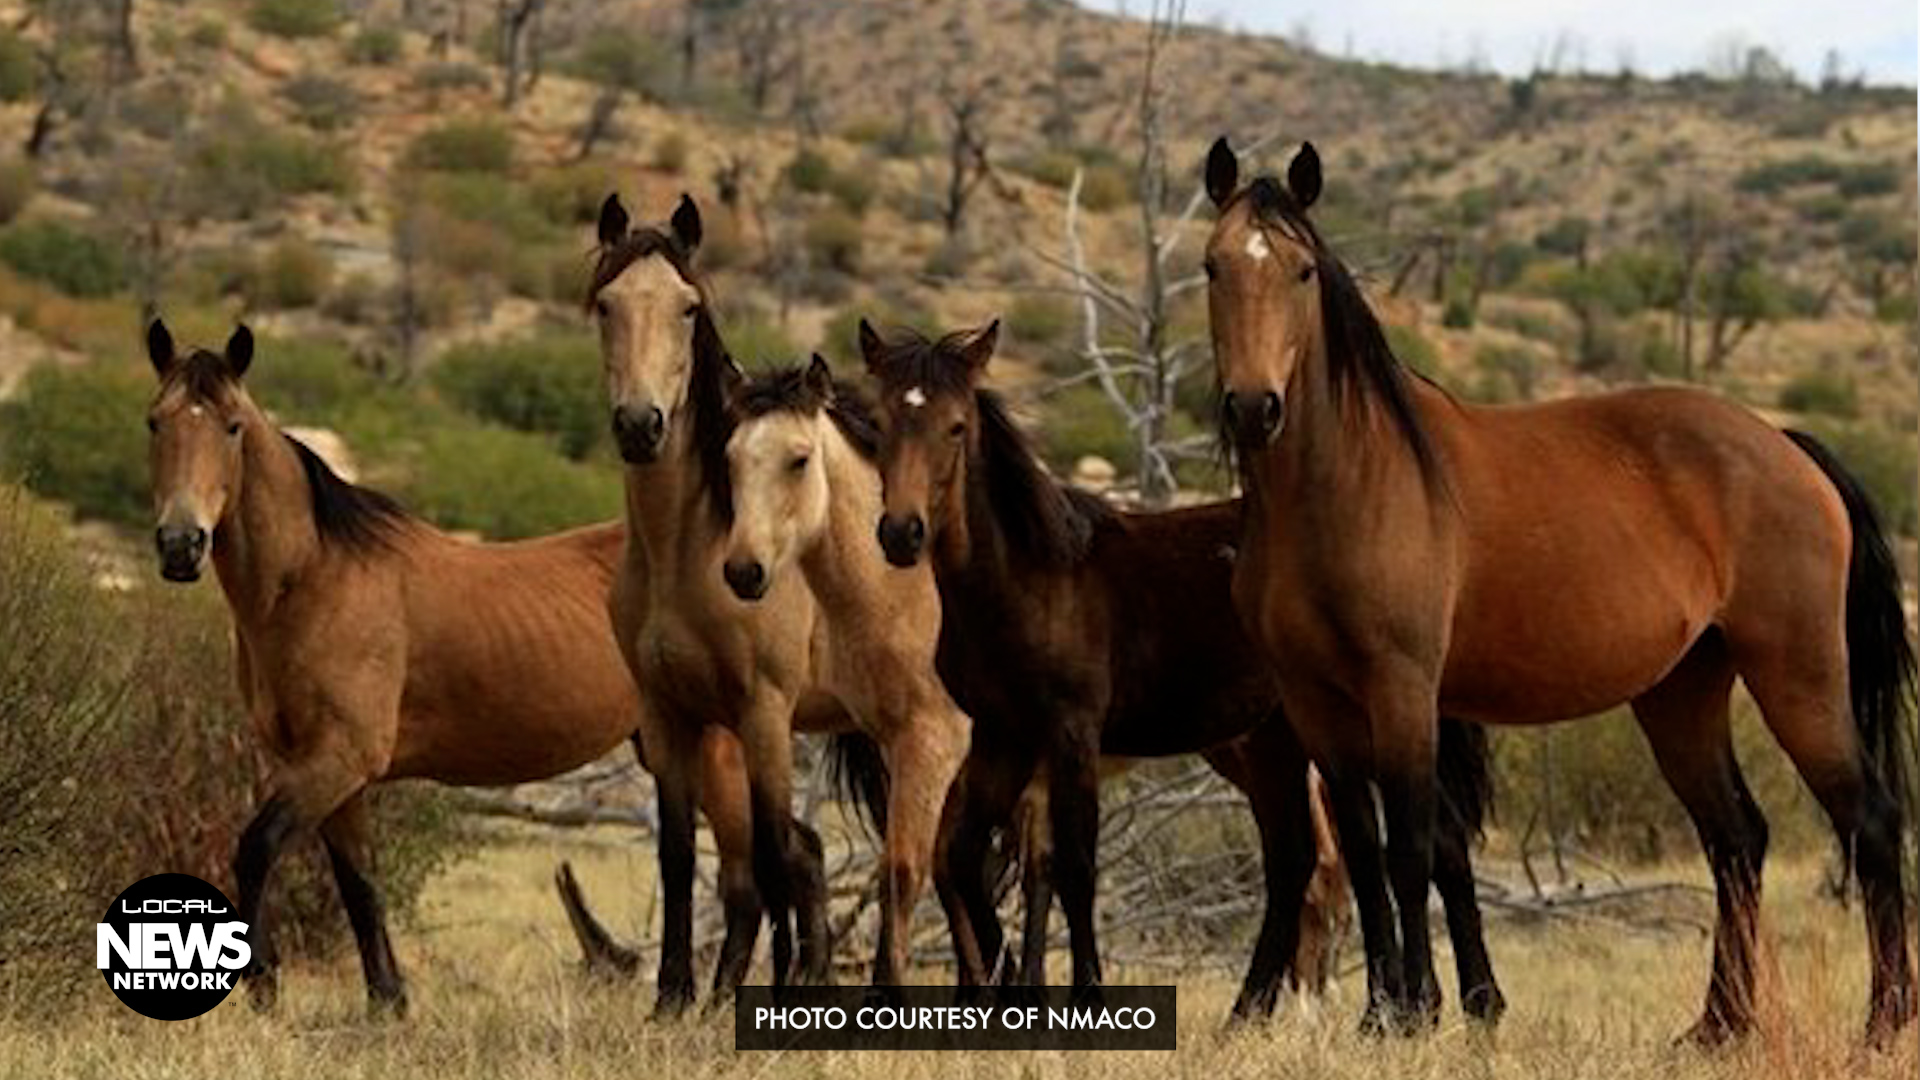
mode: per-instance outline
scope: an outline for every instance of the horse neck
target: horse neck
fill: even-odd
[[[969,455],[962,493],[962,529],[957,537],[952,527],[940,529],[932,546],[932,562],[944,596],[950,593],[964,603],[992,603],[1003,606],[1016,600],[1024,593],[1023,583],[1039,569],[1012,544],[995,508],[989,485],[984,449]]]
[[[690,433],[690,417],[677,414],[670,422],[668,439],[656,461],[642,465],[627,464],[624,473],[629,562],[635,562],[653,578],[671,578],[697,560],[699,552],[718,546],[722,537],[707,504],[698,457]]]
[[[829,508],[822,528],[805,540],[799,559],[812,593],[826,611],[873,611],[867,600],[881,587],[881,575],[887,572],[872,534],[873,523],[878,520],[883,505],[879,475],[874,465],[857,451],[831,420],[823,418],[822,459],[828,480]]]
[[[288,585],[318,556],[320,544],[307,477],[293,446],[266,418],[254,412],[245,419],[241,451],[242,465],[236,491],[214,531],[212,557],[216,575],[241,623],[254,623],[267,619]]]

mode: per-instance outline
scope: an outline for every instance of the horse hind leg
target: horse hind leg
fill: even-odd
[[[819,833],[805,822],[795,818],[792,822],[793,835],[788,872],[793,885],[792,895],[798,936],[798,968],[800,980],[810,985],[828,985],[833,982],[831,933],[828,924],[828,890],[825,874],[824,845]]]
[[[1683,1041],[1710,1048],[1747,1035],[1755,1022],[1755,958],[1762,873],[1768,838],[1767,822],[1749,793],[1733,751],[1729,723],[1730,695],[1735,672],[1722,639],[1715,632],[1701,639],[1666,679],[1633,701],[1633,709],[1662,772],[1692,820],[1714,875],[1718,914],[1715,931],[1711,979],[1700,1019],[1681,1037]]]
[[[331,861],[333,873],[356,940],[369,993],[369,1010],[377,1015],[405,1016],[407,1002],[404,982],[398,970],[387,929],[384,906],[368,873],[374,864],[364,794],[356,794],[322,823],[320,831]]]
[[[1018,812],[1018,856],[1024,906],[1022,953],[1017,982],[1027,988],[1045,987],[1049,920],[1053,901],[1052,876],[1052,843],[1048,794],[1044,780],[1029,786]]]
[[[1860,884],[1872,965],[1866,1041],[1879,1047],[1914,1020],[1916,1009],[1915,978],[1906,939],[1907,905],[1901,867],[1902,812],[1899,797],[1871,762],[1848,701],[1847,657],[1837,633],[1825,635],[1829,646],[1810,645],[1805,635],[1766,634],[1761,641],[1737,641],[1734,657],[1767,725],[1824,810]]]

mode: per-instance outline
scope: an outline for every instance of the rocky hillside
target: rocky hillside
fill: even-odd
[[[1068,272],[1067,191],[1078,175],[1084,264],[1123,297],[1140,296],[1142,216],[1158,220],[1173,281],[1192,274],[1208,213],[1185,218],[1203,149],[1218,134],[1268,142],[1266,166],[1310,138],[1328,162],[1322,221],[1369,277],[1403,356],[1468,396],[1515,401],[1648,377],[1704,381],[1830,435],[1871,476],[1903,530],[1915,526],[1915,99],[1911,90],[1793,85],[1757,54],[1739,75],[1649,81],[1629,74],[1541,73],[1523,80],[1355,63],[1263,38],[1192,25],[1158,41],[1152,94],[1143,97],[1150,27],[1052,0],[861,0],[812,5],[756,0],[404,0],[126,0],[0,2],[0,394],[14,397],[7,466],[98,517],[138,519],[138,426],[78,480],[60,438],[115,422],[54,403],[139,400],[135,328],[147,303],[204,341],[242,314],[270,336],[263,395],[291,421],[341,428],[369,475],[452,525],[513,535],[616,509],[578,296],[599,199],[616,188],[647,218],[689,190],[708,208],[708,250],[733,347],[751,360],[787,359],[817,347],[849,373],[856,315],[935,328],[1007,319],[1005,379],[1020,386],[1062,467],[1095,454],[1134,474],[1140,441],[1084,373],[1082,310]],[[1155,423],[1181,481],[1206,486],[1222,479],[1186,456],[1208,409],[1203,349],[1205,312],[1191,289],[1169,298],[1161,342],[1192,367]],[[1163,196],[1143,215],[1141,102],[1154,103]],[[518,473],[537,514],[494,512],[502,473]],[[1142,336],[1110,309],[1095,335],[1105,346],[1132,347]]]

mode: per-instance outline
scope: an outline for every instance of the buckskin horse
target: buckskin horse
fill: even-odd
[[[1278,685],[1234,616],[1229,588],[1242,509],[1230,502],[1149,513],[1127,513],[1049,476],[997,395],[979,386],[997,340],[997,325],[931,340],[906,331],[886,340],[862,321],[859,347],[880,388],[884,507],[876,535],[889,560],[902,567],[931,561],[943,601],[940,670],[977,727],[951,813],[948,875],[964,902],[968,937],[955,940],[963,985],[985,984],[1000,947],[1000,929],[980,870],[991,831],[1004,825],[1036,769],[1044,768],[1050,795],[1054,879],[1068,923],[1075,987],[1096,988],[1102,979],[1093,917],[1101,755],[1144,757],[1199,752],[1250,797],[1261,831],[1269,903],[1234,1017],[1241,1020],[1271,1012],[1286,963],[1295,957],[1301,898],[1315,865],[1305,757],[1279,708]],[[1495,1019],[1504,1007],[1484,946],[1468,854],[1468,835],[1479,819],[1486,776],[1480,732],[1450,724],[1448,786],[1460,813],[1448,815],[1441,882],[1459,965],[1463,1006],[1474,1016]]]
[[[897,982],[903,973],[914,901],[930,871],[939,815],[968,743],[970,724],[941,686],[933,667],[940,609],[930,573],[894,574],[842,595],[817,598],[800,574],[748,577],[749,565],[725,566],[732,507],[726,453],[732,426],[725,399],[727,381],[738,374],[715,323],[707,287],[691,263],[702,236],[698,207],[684,195],[665,229],[632,226],[616,194],[604,202],[598,228],[600,250],[587,305],[598,325],[616,443],[624,460],[629,539],[616,576],[612,604],[615,633],[639,683],[648,688],[640,717],[660,802],[660,854],[668,924],[660,968],[660,1005],[671,1012],[692,995],[687,956],[693,862],[690,782],[701,732],[717,725],[736,731],[742,743],[750,793],[755,879],[775,926],[775,983],[784,981],[790,961],[779,952],[792,889],[792,732],[862,730],[878,741],[898,781],[882,905],[888,943],[872,971],[876,986]],[[857,611],[886,636],[849,652],[845,629]],[[798,978],[825,981],[829,960],[822,948],[802,958]],[[824,940],[824,913],[816,903],[804,939]],[[860,665],[884,661],[888,682],[879,683]]]
[[[154,321],[146,345],[160,382],[148,412],[156,546],[162,576],[175,583],[196,581],[211,560],[233,618],[237,680],[252,726],[271,760],[265,799],[240,839],[234,865],[239,917],[252,928],[249,994],[263,1008],[277,996],[277,954],[261,908],[267,876],[287,840],[317,826],[354,931],[373,1009],[404,1010],[406,998],[373,882],[364,792],[380,781],[419,776],[458,785],[498,785],[543,779],[597,759],[635,734],[636,691],[613,640],[604,606],[625,533],[618,521],[519,543],[475,544],[442,534],[382,494],[343,481],[310,449],[280,432],[244,387],[255,344],[246,326],[237,328],[221,354],[194,348],[181,355],[163,321]],[[714,984],[724,993],[740,982],[751,959],[761,911],[752,880],[747,792],[739,745],[718,730],[700,748],[704,804],[721,856],[722,893],[730,916]]]
[[[1693,818],[1719,897],[1711,974],[1702,1014],[1685,1037],[1711,1046],[1754,1027],[1754,950],[1767,824],[1742,779],[1729,736],[1730,691],[1737,676],[1828,816],[1859,880],[1872,959],[1866,1041],[1882,1046],[1913,1019],[1916,1005],[1900,859],[1914,666],[1889,545],[1862,487],[1811,437],[1775,429],[1737,405],[1698,388],[1643,388],[1535,405],[1492,407],[1462,402],[1401,366],[1354,279],[1307,217],[1323,182],[1317,152],[1303,145],[1282,181],[1264,176],[1241,188],[1237,157],[1222,138],[1207,156],[1205,185],[1219,212],[1204,258],[1224,433],[1245,488],[1246,515],[1231,587],[1237,607],[1279,676],[1288,715],[1335,787],[1342,828],[1366,812],[1354,795],[1364,777],[1380,785],[1391,846],[1386,862],[1400,916],[1397,942],[1383,903],[1362,902],[1368,954],[1392,974],[1392,1008],[1412,1027],[1431,1016],[1434,998],[1425,905],[1433,855],[1435,719],[1443,715],[1496,724],[1536,724],[1586,716],[1629,701],[1662,772]],[[1379,852],[1347,846],[1356,881],[1379,872]]]

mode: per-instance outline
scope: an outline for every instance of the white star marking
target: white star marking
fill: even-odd
[[[915,386],[905,391],[902,398],[903,402],[909,407],[917,409],[926,406],[927,398],[921,387]]]
[[[1256,261],[1266,260],[1271,254],[1271,250],[1263,234],[1259,232],[1253,232],[1249,237],[1245,247],[1246,254]]]

